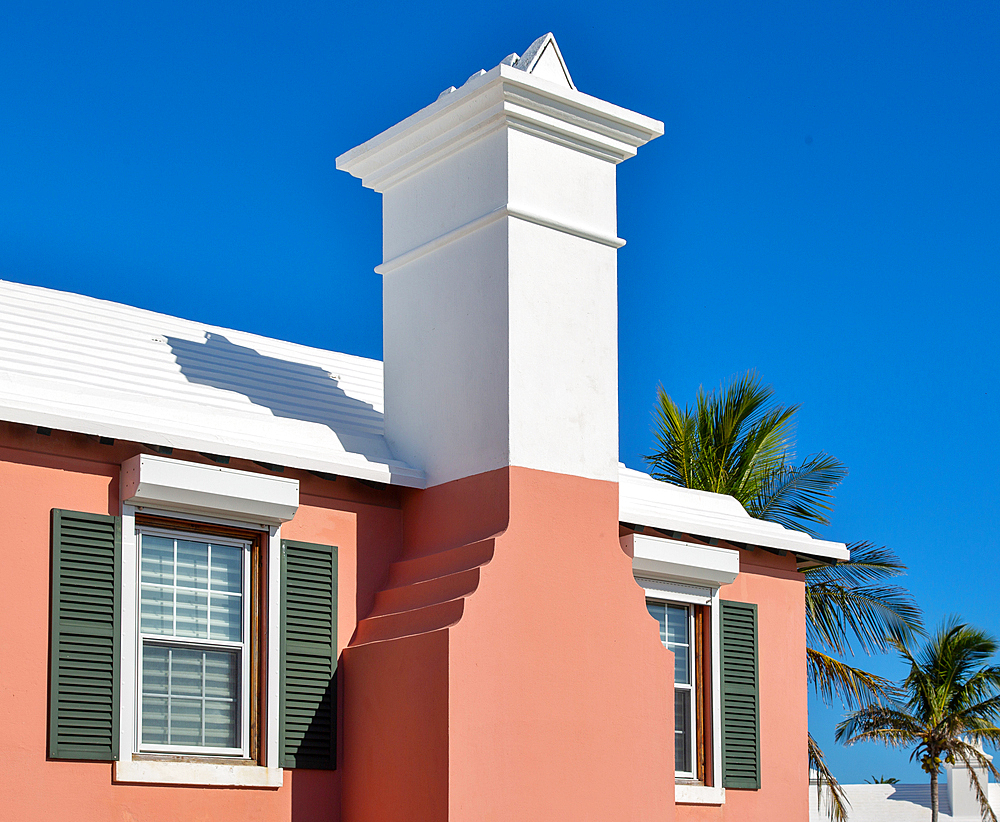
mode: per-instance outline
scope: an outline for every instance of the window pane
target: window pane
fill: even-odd
[[[244,642],[245,600],[244,579],[246,546],[217,545],[205,540],[140,535],[140,632],[171,638],[143,641],[140,664],[143,678],[141,704],[143,714],[140,723],[142,744],[197,749],[208,747],[239,748],[240,741],[242,665],[246,648],[229,650],[218,644]]]
[[[156,588],[144,585],[141,588],[140,615],[140,630],[144,633],[173,635],[173,590],[169,588]]]
[[[177,609],[176,622],[176,635],[189,637],[208,638],[208,598],[207,594],[178,589],[176,593],[176,605]]]
[[[144,696],[142,700],[142,742],[148,744],[167,744],[167,697],[152,697]]]
[[[235,702],[220,702],[212,700],[205,700],[205,746],[232,747],[237,747],[235,713]]]
[[[660,635],[660,639],[662,643],[666,644],[666,606],[662,603],[655,602],[647,600],[646,604],[649,613],[659,623]]]
[[[166,744],[191,747],[238,747],[238,722],[240,654],[236,651],[216,651],[149,644],[143,646],[142,743],[147,744]]]
[[[214,591],[226,591],[236,593],[240,593],[242,589],[241,561],[243,550],[239,547],[213,544],[211,555],[211,586]]]
[[[671,644],[679,643],[684,644],[688,644],[688,609],[684,607],[672,606],[668,606],[667,623],[667,642]]]
[[[198,746],[202,745],[202,701],[198,699],[188,699],[172,697],[170,701],[169,743],[173,745]]]
[[[674,653],[675,669],[675,683],[690,684],[689,648],[682,645],[669,646]]]
[[[143,694],[157,694],[166,695],[168,691],[168,649],[161,646],[147,645],[143,647],[142,662]]]
[[[208,543],[186,540],[177,540],[177,586],[189,588],[208,589]]]
[[[141,576],[142,582],[160,583],[169,585],[173,584],[173,539],[144,535],[141,538]]]
[[[692,772],[691,753],[691,734],[690,721],[691,691],[677,689],[675,693],[675,771]]]
[[[170,652],[170,688],[169,692],[171,696],[183,696],[202,697],[203,673],[202,669],[204,652],[195,649],[173,648]]]
[[[237,595],[233,596],[212,596],[211,609],[211,638],[217,640],[240,641],[242,630],[242,597]]]
[[[204,652],[205,672],[205,697],[235,699],[237,690],[236,686],[238,677],[236,667],[238,659],[236,653],[226,653]]]

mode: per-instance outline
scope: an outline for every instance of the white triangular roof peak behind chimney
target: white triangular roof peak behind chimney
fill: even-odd
[[[566,85],[572,89],[576,88],[557,43],[553,34],[549,32],[536,39],[529,47],[524,54],[513,63],[513,67],[552,82]]]

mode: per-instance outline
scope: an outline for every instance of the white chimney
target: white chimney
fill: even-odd
[[[981,806],[975,792],[970,773],[970,768],[960,761],[956,761],[954,765],[946,763],[947,789],[951,810],[951,818],[957,822],[979,822],[982,818]],[[974,767],[975,773],[984,791],[989,795],[988,781],[989,775],[986,769],[982,767]],[[991,756],[985,755],[987,760],[992,760]]]
[[[444,91],[436,102],[337,159],[337,165],[383,195],[383,262],[376,270],[384,277],[385,431],[395,455],[426,472],[429,486],[511,465],[617,482],[618,443],[616,249],[625,242],[617,237],[615,166],[663,131],[661,123],[578,92],[553,37],[547,33],[522,56],[512,55],[491,71],[474,74],[463,86]]]

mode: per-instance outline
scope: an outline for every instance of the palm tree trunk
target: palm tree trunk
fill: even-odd
[[[939,810],[938,781],[938,773],[936,769],[930,772],[930,788],[931,810],[931,822],[938,822]]]

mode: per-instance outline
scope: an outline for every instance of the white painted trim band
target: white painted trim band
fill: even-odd
[[[219,515],[261,524],[277,524],[293,519],[299,505],[299,482],[294,479],[272,476],[145,454],[140,454],[125,461],[122,466],[121,481],[122,501],[135,506],[149,506],[177,511]]]
[[[625,240],[618,237],[593,231],[568,224],[543,215],[507,205],[499,207],[479,217],[426,242],[375,267],[374,272],[385,275],[448,244],[507,217],[518,219],[617,249],[625,245]]]
[[[619,538],[623,547],[633,558],[633,569],[636,574],[647,577],[715,588],[734,582],[740,571],[740,558],[738,550],[701,545],[664,538],[637,534],[629,534]]]
[[[675,784],[675,804],[703,804],[720,805],[725,803],[725,789],[720,786],[714,786]]]
[[[716,588],[711,588],[636,576],[636,581],[644,590],[648,597],[676,601],[690,604],[711,605]]]
[[[239,787],[280,788],[283,784],[283,769],[242,764],[207,763],[160,760],[133,760],[129,757],[114,763],[113,781],[117,783],[160,784]]]

